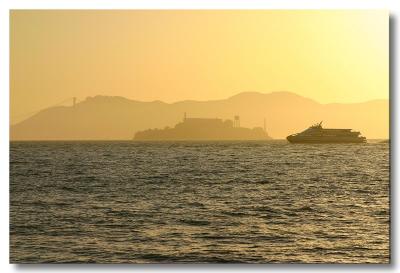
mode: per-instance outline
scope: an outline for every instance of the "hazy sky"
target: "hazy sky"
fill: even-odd
[[[101,95],[123,96],[133,99],[149,101],[156,100],[171,102],[187,99],[203,100],[222,99],[244,91],[270,92],[275,91],[290,91],[316,100],[322,103],[337,102],[360,102],[373,99],[388,98],[388,60],[388,13],[384,11],[11,11],[11,116],[12,122],[23,118],[25,114],[55,104],[74,95],[80,100],[88,96]]]

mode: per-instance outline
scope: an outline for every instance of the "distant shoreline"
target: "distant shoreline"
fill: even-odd
[[[103,139],[84,139],[80,140],[70,139],[66,139],[64,140],[11,140],[8,142],[63,142],[135,142],[139,143],[164,142],[261,142],[282,141],[286,141],[286,139],[282,139],[262,140],[143,140],[121,139],[112,139],[114,140],[107,139],[101,140]]]
[[[287,140],[285,139],[257,140],[138,140],[120,139],[122,140],[116,139],[112,140],[108,139],[100,140],[102,139],[84,139],[80,140],[70,139],[66,139],[64,140],[9,140],[10,143],[21,142],[121,142],[144,143],[159,143],[166,142],[170,143],[175,142],[280,142],[284,141],[287,142]],[[381,138],[383,139],[367,139],[367,143],[376,143],[384,141],[388,141],[391,139],[387,139]]]

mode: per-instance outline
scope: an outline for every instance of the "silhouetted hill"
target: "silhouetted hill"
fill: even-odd
[[[232,119],[233,115],[240,115],[241,125],[250,128],[263,126],[263,119],[266,118],[268,134],[274,138],[283,138],[292,133],[300,131],[314,123],[323,120],[325,127],[352,128],[359,131],[368,138],[388,138],[389,132],[389,105],[388,100],[376,100],[363,103],[345,104],[322,104],[289,92],[276,92],[265,94],[254,92],[244,92],[224,100],[202,101],[183,101],[169,104],[160,101],[142,102],[119,97],[98,96],[90,97],[73,107],[54,107],[45,109],[33,116],[11,127],[11,140],[18,140],[114,140],[131,139],[137,131],[155,128],[173,127],[182,120],[184,111],[191,117]]]

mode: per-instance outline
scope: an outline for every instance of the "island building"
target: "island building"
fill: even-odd
[[[184,114],[183,121],[177,124],[172,128],[167,127],[163,129],[150,129],[137,132],[134,137],[134,140],[150,140],[154,141],[173,140],[200,140],[198,141],[207,140],[268,140],[272,139],[266,131],[264,119],[264,127],[246,128],[240,126],[240,118],[238,115],[234,116],[233,120],[225,120],[217,118],[199,118],[187,117],[186,111]]]

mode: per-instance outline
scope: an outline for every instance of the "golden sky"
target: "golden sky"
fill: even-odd
[[[389,98],[389,71],[388,30],[389,16],[387,11],[204,11],[37,11],[11,11],[11,123],[22,119],[26,113],[50,106],[75,95],[80,101],[88,96],[103,95],[119,96],[146,101],[159,100],[170,102],[188,99],[201,100],[222,99],[244,91],[255,91],[267,93],[274,91],[290,91],[322,103],[339,102],[361,102],[374,99]]]

